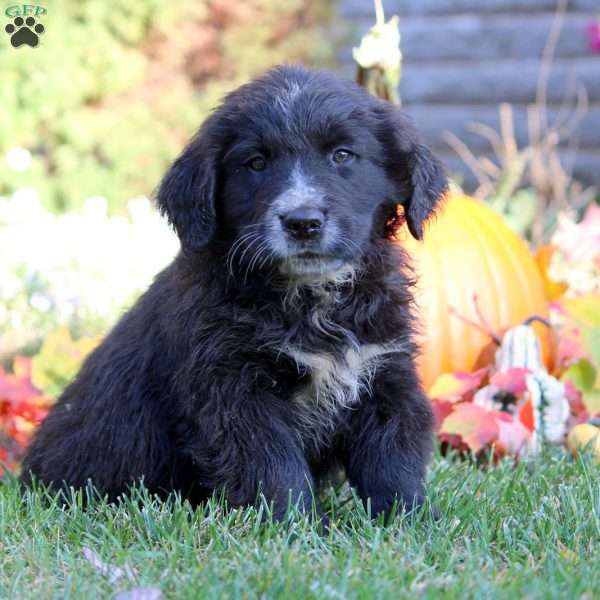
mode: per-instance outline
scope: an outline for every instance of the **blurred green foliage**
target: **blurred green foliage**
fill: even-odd
[[[3,167],[0,171],[0,195],[7,195],[24,186],[36,187],[46,207],[57,212],[79,208],[88,197],[98,195],[106,197],[111,211],[121,211],[129,197],[150,195],[164,170],[206,114],[225,92],[275,63],[296,61],[323,64],[329,60],[328,45],[319,30],[329,17],[330,1],[302,0],[249,0],[243,4],[219,0],[161,2],[157,0],[100,2],[93,0],[65,0],[47,5],[48,14],[40,18],[46,29],[38,48],[12,48],[5,35],[0,50],[0,107],[0,157],[13,147],[27,148],[33,156],[28,170],[20,172]]]

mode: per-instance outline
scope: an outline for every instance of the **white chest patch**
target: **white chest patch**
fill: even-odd
[[[361,346],[348,348],[343,357],[335,357],[327,353],[313,353],[294,348],[285,348],[284,352],[296,361],[299,368],[307,369],[310,375],[310,382],[295,394],[291,401],[297,406],[302,428],[312,437],[319,438],[334,427],[336,415],[340,409],[351,407],[357,403],[362,392],[370,392],[371,383],[377,369],[388,355],[404,351],[401,343],[387,343],[385,344],[366,344]]]

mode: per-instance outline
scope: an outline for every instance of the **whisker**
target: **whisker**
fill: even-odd
[[[228,251],[226,258],[226,262],[228,270],[233,277],[233,272],[232,267],[233,263],[233,259],[236,253],[243,242],[245,237],[241,237],[236,240],[232,245]]]
[[[250,270],[248,271],[253,270],[258,260],[262,255],[266,248],[266,244],[263,240],[255,252],[252,258],[249,262],[248,269]]]
[[[255,268],[262,269],[263,265],[267,263],[272,260],[272,258],[269,246],[267,241],[263,241],[257,250],[253,258],[250,262],[249,267],[249,271]]]
[[[245,245],[245,249],[240,260],[241,263],[245,255],[260,236],[258,232],[250,231],[249,232],[242,234],[232,246],[228,253],[227,265],[229,273],[233,276],[233,263],[236,253],[240,251]]]
[[[253,265],[256,259],[262,252],[265,242],[260,240],[259,237],[259,244],[257,249],[253,251],[253,253],[250,259],[247,263],[244,276],[244,283],[246,283],[250,272],[253,268]],[[246,254],[254,245],[257,240],[255,237],[244,252],[241,258],[241,262],[243,262]]]
[[[262,260],[259,266],[259,269],[262,269],[263,267],[272,263],[273,259],[271,252],[266,252],[265,258]]]
[[[252,248],[253,245],[258,241],[260,241],[260,238],[258,234],[254,234],[253,238],[250,241],[247,245],[240,258],[240,262],[243,263],[245,258],[247,254]]]

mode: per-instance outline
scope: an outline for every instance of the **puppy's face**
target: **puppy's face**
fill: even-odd
[[[354,85],[345,83],[328,74],[286,67],[274,70],[230,95],[221,108],[211,116],[165,178],[159,192],[158,202],[178,231],[184,246],[198,251],[214,240],[229,245],[228,260],[254,268],[273,268],[290,277],[326,278],[345,268],[357,266],[373,240],[386,236],[388,225],[402,203],[411,233],[420,238],[422,225],[445,189],[446,181],[440,165],[418,140],[415,131],[396,108],[381,102]]]
[[[222,219],[234,236],[241,240],[238,245],[240,258],[246,248],[249,258],[259,256],[256,261],[275,263],[280,271],[294,275],[326,274],[358,261],[375,230],[383,227],[381,205],[393,195],[394,184],[388,179],[384,166],[384,149],[370,128],[368,115],[346,97],[326,98],[324,93],[311,95],[294,86],[271,99],[268,112],[256,120],[256,109],[252,110],[250,118],[240,116],[236,138],[223,158],[221,209]]]

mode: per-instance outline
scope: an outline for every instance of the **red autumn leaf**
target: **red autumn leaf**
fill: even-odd
[[[460,453],[468,453],[470,449],[463,441],[460,435],[440,433],[438,435],[438,439],[441,445],[442,449],[446,446],[453,448]]]
[[[445,419],[454,409],[454,404],[450,402],[437,400],[432,400],[432,406],[433,410],[435,419],[435,425],[436,431],[440,431],[439,430],[442,424]]]
[[[577,388],[570,379],[566,379],[563,381],[565,389],[565,394],[570,406],[571,412],[575,415],[579,415],[584,412],[586,412],[586,408],[583,399],[583,395],[581,391],[577,389]]]
[[[583,358],[587,358],[589,355],[585,348],[585,342],[580,328],[574,325],[568,324],[561,330],[558,342],[557,355],[557,364],[564,367],[571,364]]]
[[[534,409],[533,404],[529,399],[518,408],[518,418],[525,427],[531,431],[534,431],[535,427],[534,413]]]
[[[459,435],[463,441],[473,452],[477,452],[497,439],[499,430],[494,411],[488,411],[470,402],[462,402],[455,405],[453,412],[446,417],[440,429],[441,433],[453,435]]]
[[[553,320],[560,324],[556,330],[558,334],[556,353],[556,365],[559,371],[561,371],[581,359],[589,359],[590,355],[581,326],[581,322],[573,311],[567,300],[563,299],[562,300],[550,303],[549,306]]]
[[[483,368],[471,373],[455,372],[457,373],[445,373],[439,376],[430,388],[428,392],[429,397],[433,399],[455,402],[470,400],[473,394],[481,385],[488,372],[488,368]]]
[[[492,385],[507,393],[518,396],[527,391],[527,385],[526,380],[527,376],[530,372],[530,370],[522,367],[514,367],[504,371],[495,373],[491,376],[490,383]]]
[[[515,456],[519,456],[527,447],[531,439],[531,431],[518,419],[514,419],[509,415],[505,416],[509,418],[499,418],[497,421],[499,431],[497,440],[494,445],[500,455],[509,454]]]
[[[8,373],[0,367],[0,403],[5,402],[15,404],[26,400],[31,397],[40,395],[40,391],[31,384],[30,374],[31,364],[30,360],[20,357],[20,360],[15,358],[15,374]]]
[[[552,304],[551,308],[556,314],[561,323],[559,331],[558,358],[558,363],[562,368],[567,367],[581,359],[587,359],[593,362],[600,362],[600,293],[588,293],[571,298],[566,298]]]
[[[16,463],[29,442],[36,428],[48,413],[51,403],[50,399],[42,395],[38,389],[31,383],[31,360],[23,357],[16,357],[13,366],[13,374],[0,368],[0,457],[10,469],[14,469]]]
[[[0,480],[6,471],[16,471],[17,465],[12,459],[10,452],[1,446],[0,447]]]

